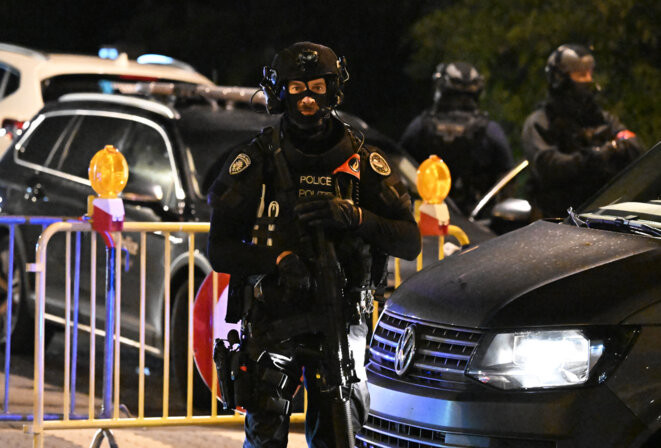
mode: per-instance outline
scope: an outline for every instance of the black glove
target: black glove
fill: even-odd
[[[343,230],[348,229],[354,229],[359,226],[361,217],[360,209],[353,205],[352,201],[336,198],[331,199],[324,199],[301,202],[295,206],[294,210],[300,220],[305,224],[313,226],[318,225],[327,228],[331,228]]]
[[[283,257],[277,265],[280,282],[287,288],[291,290],[308,290],[310,287],[310,274],[308,268],[296,253],[290,253]]]
[[[598,146],[587,147],[582,150],[584,161],[584,166],[592,170],[602,170],[603,168],[611,157],[613,153],[613,147],[610,142],[605,143],[605,144]]]
[[[615,150],[618,155],[620,155],[630,158],[627,160],[632,160],[637,157],[638,153],[637,147],[634,139],[630,138],[622,138],[613,140],[613,145]]]

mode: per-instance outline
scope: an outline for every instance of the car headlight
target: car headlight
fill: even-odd
[[[620,358],[633,339],[633,331],[615,331],[613,335],[591,336],[583,330],[568,329],[561,330],[527,331],[492,334],[485,337],[478,346],[468,365],[467,374],[483,383],[505,390],[573,386],[585,384],[592,378],[595,368],[599,364],[600,370],[604,375],[614,367],[613,361]],[[597,380],[602,382],[606,377],[602,375]],[[611,355],[605,356],[608,350]]]

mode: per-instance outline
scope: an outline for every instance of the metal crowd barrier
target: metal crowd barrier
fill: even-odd
[[[46,430],[91,428],[99,430],[91,446],[98,447],[105,436],[116,447],[110,430],[116,428],[219,424],[243,422],[242,414],[220,415],[215,394],[211,393],[211,409],[208,415],[193,415],[193,308],[195,293],[195,234],[209,231],[209,223],[179,223],[125,222],[123,232],[113,232],[116,256],[110,256],[106,274],[110,280],[106,296],[106,312],[105,329],[97,328],[96,304],[97,290],[97,237],[89,222],[53,218],[0,216],[0,224],[8,227],[8,248],[6,322],[5,330],[4,401],[0,421],[32,421],[25,425],[25,431],[32,434],[34,448],[42,448]],[[26,270],[35,274],[35,307],[33,413],[12,413],[9,408],[11,348],[11,323],[13,295],[14,251],[15,230],[18,225],[35,225],[43,227],[36,249],[35,263],[27,263]],[[163,368],[162,415],[154,417],[145,416],[145,315],[147,283],[146,274],[147,233],[160,233],[163,237],[164,340],[162,349]],[[120,343],[132,343],[121,334],[122,272],[123,233],[139,233],[139,267],[140,271],[139,300],[140,305],[138,350],[139,354],[138,403],[137,416],[120,416]],[[170,372],[171,246],[170,237],[172,233],[185,233],[188,237],[188,339],[186,409],[185,415],[169,415]],[[45,413],[44,391],[45,359],[45,327],[47,318],[64,324],[64,375],[61,413]],[[65,318],[46,314],[46,284],[48,243],[58,233],[65,233]],[[76,386],[78,374],[78,334],[80,330],[89,332],[89,399],[85,413],[76,413]],[[90,233],[90,326],[79,324],[81,239],[81,233]],[[96,336],[104,337],[103,389],[101,407],[96,404]],[[462,245],[468,243],[468,239],[460,229],[450,226],[449,234],[455,237]],[[72,290],[71,238],[75,237],[73,284]],[[304,413],[292,414],[292,422],[304,422]],[[218,284],[214,280],[213,289],[214,302],[218,299]],[[439,237],[439,259],[443,256],[443,237]],[[217,390],[217,378],[214,370],[211,390]],[[400,280],[398,270],[395,274],[398,286]],[[373,315],[378,318],[378,308]],[[417,265],[421,269],[421,257]]]
[[[33,447],[43,448],[45,430],[90,428],[99,429],[91,446],[99,446],[105,436],[114,445],[111,429],[116,428],[218,424],[243,422],[243,415],[220,415],[214,394],[211,400],[211,412],[207,415],[193,415],[193,306],[195,294],[195,233],[208,232],[209,223],[147,223],[125,222],[123,232],[113,233],[116,244],[112,265],[107,271],[113,283],[111,298],[115,305],[106,304],[106,330],[97,328],[96,304],[97,288],[96,268],[97,238],[89,222],[51,218],[0,217],[0,224],[8,227],[9,252],[6,341],[5,348],[5,383],[4,406],[0,421],[31,421],[24,430],[33,435]],[[9,409],[10,387],[12,282],[14,253],[15,225],[42,224],[43,230],[38,240],[35,262],[26,264],[27,271],[35,273],[35,311],[33,413],[11,413]],[[162,416],[145,417],[145,303],[147,284],[145,269],[147,263],[146,250],[146,235],[151,232],[163,235],[164,253],[163,266],[164,316]],[[138,402],[137,416],[120,416],[120,343],[132,342],[121,336],[122,270],[123,233],[139,233],[140,306]],[[185,415],[169,415],[170,371],[170,261],[171,256],[170,235],[175,232],[188,234],[188,343],[186,409]],[[44,413],[45,327],[47,318],[64,324],[64,375],[61,413]],[[65,318],[46,314],[46,284],[48,243],[56,233],[65,233]],[[88,331],[90,339],[89,368],[89,399],[86,412],[76,413],[77,350],[79,330]],[[78,322],[80,280],[81,233],[90,233],[90,326],[83,325]],[[102,405],[96,405],[96,336],[104,337],[104,355]],[[75,237],[74,267],[72,276],[71,236]],[[304,414],[292,414],[292,422],[303,422]],[[211,390],[216,390],[217,380],[214,372]],[[218,297],[217,285],[214,285],[214,298]]]
[[[7,258],[2,260],[7,270],[6,283],[5,287],[6,293],[3,318],[5,322],[4,347],[4,389],[2,413],[0,415],[0,421],[17,421],[24,420],[29,416],[19,413],[11,412],[10,405],[10,386],[11,352],[12,348],[11,341],[11,322],[13,314],[14,276],[15,241],[16,227],[20,225],[38,226],[44,229],[49,225],[60,220],[59,218],[41,217],[2,216],[0,219],[0,226],[6,227],[7,231]]]

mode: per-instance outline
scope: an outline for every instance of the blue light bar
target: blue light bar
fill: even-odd
[[[107,59],[114,60],[119,56],[119,51],[115,48],[107,47],[103,47],[99,49],[98,56],[103,59]]]
[[[173,58],[167,56],[156,54],[145,54],[137,57],[137,62],[141,64],[157,64],[172,65],[174,61]]]
[[[143,54],[136,59],[137,62],[141,64],[168,65],[192,72],[195,72],[194,68],[190,65],[182,61],[173,58],[168,56],[157,54]]]

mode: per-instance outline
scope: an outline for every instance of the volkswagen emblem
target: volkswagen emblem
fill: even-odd
[[[395,359],[394,364],[395,370],[398,376],[403,376],[408,369],[413,359],[415,351],[415,336],[414,325],[409,325],[403,332],[398,341],[395,353]]]

